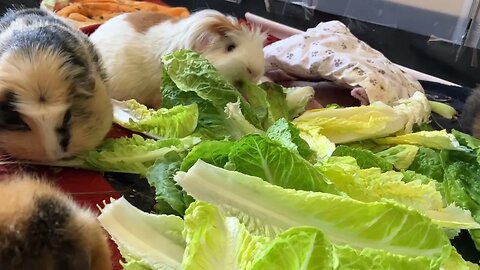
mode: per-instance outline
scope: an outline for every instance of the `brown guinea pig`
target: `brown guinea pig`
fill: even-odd
[[[112,270],[110,249],[107,243],[107,237],[93,213],[89,210],[78,205],[67,195],[46,180],[25,174],[7,175],[0,182],[0,269],[5,270]]]
[[[124,14],[117,16],[103,24],[90,36],[90,40],[94,43],[105,65],[111,97],[119,100],[134,99],[150,107],[158,108],[161,104],[161,93],[160,89],[162,74],[162,65],[161,56],[182,49],[190,49],[200,53],[228,80],[234,84],[240,84],[244,79],[257,83],[263,74],[265,63],[263,51],[263,46],[266,36],[257,29],[253,29],[241,24],[235,19],[214,10],[207,9],[195,12],[185,18],[177,18],[154,12],[137,12]]]
[[[15,158],[42,161],[51,161],[70,157],[95,147],[102,141],[112,125],[112,107],[106,87],[104,72],[95,49],[86,36],[49,12],[38,9],[9,10],[0,20],[0,149]]]

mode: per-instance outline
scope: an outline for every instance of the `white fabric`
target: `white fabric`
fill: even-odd
[[[364,88],[370,103],[380,101],[390,105],[399,99],[411,97],[417,91],[425,92],[417,80],[402,71],[382,54],[354,36],[345,25],[338,21],[320,23],[317,27],[309,29],[304,33],[295,35],[266,46],[264,50],[266,61],[266,72],[271,72],[279,69],[294,77],[305,80],[317,80],[324,79],[332,81],[340,85],[348,86],[352,88]],[[359,93],[351,93],[359,99]]]

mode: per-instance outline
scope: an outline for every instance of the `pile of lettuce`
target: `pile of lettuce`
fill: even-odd
[[[461,230],[468,230],[480,251],[480,141],[460,132],[418,130],[429,121],[431,106],[423,93],[418,93],[391,106],[380,103],[350,108],[334,107],[305,111],[305,107],[314,94],[311,88],[285,88],[272,83],[256,85],[246,82],[238,90],[222,77],[208,61],[193,51],[178,51],[163,57],[163,109],[157,110],[149,109],[133,100],[115,103],[115,122],[145,136],[135,135],[128,138],[108,139],[97,148],[61,165],[107,171],[134,173],[146,178],[155,191],[156,200],[155,213],[144,213],[129,204],[125,199],[113,200],[103,208],[99,220],[118,245],[124,258],[122,263],[126,270],[173,269],[479,269],[479,265],[464,261],[450,242]]]

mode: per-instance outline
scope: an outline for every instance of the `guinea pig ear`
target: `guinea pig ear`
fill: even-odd
[[[15,94],[9,91],[4,94],[4,99],[0,101],[0,131],[27,131],[31,129],[22,119],[19,112],[16,109],[16,104],[15,106],[16,99]]]
[[[221,38],[227,36],[228,32],[233,32],[231,31],[239,30],[239,26],[235,24],[226,17],[224,16],[212,16],[209,21],[201,25],[198,30],[199,35],[194,45],[193,49],[197,51],[202,52],[208,48],[212,43]]]

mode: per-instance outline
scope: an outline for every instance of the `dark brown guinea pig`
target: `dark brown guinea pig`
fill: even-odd
[[[9,10],[0,20],[0,149],[15,158],[42,161],[50,161],[70,157],[95,147],[104,139],[112,124],[112,106],[107,93],[104,72],[95,48],[84,34],[49,12],[39,9]]]
[[[112,270],[111,257],[106,235],[95,216],[91,211],[78,205],[66,194],[42,178],[33,177],[25,174],[7,175],[0,182],[0,269],[5,270]]]
[[[465,102],[460,119],[461,124],[465,132],[466,132],[477,138],[480,138],[480,88],[478,87],[474,89],[473,88],[472,92]]]

